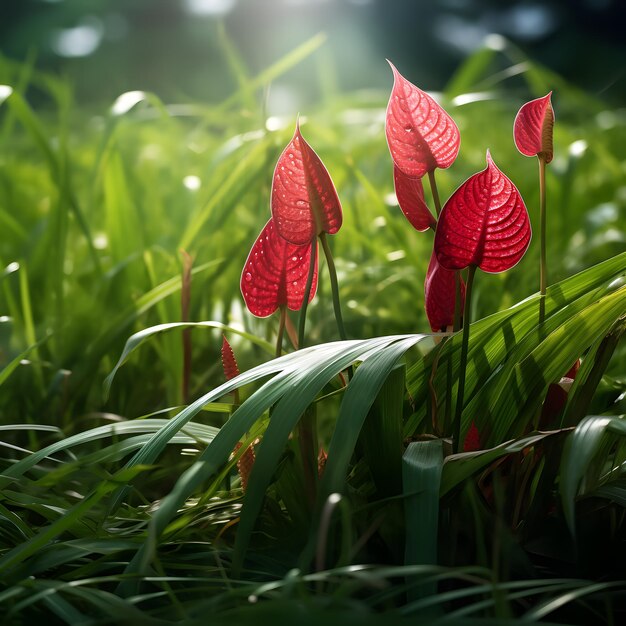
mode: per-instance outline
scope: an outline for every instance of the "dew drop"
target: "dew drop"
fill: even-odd
[[[252,276],[250,272],[247,272],[244,277],[245,281],[249,283],[252,281]]]
[[[407,133],[411,133],[413,131],[413,127],[410,125],[408,125],[404,127],[404,129]]]
[[[298,261],[298,257],[296,256],[292,256],[291,260],[293,261],[291,262],[295,262]]]

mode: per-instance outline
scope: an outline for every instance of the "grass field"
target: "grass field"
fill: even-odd
[[[230,58],[238,89],[222,103],[162,102],[156,94],[132,92],[95,111],[76,105],[70,84],[27,63],[0,59],[0,372],[0,614],[6,624],[120,624],[225,623],[380,624],[381,614],[398,623],[507,624],[518,619],[551,623],[617,624],[624,618],[625,482],[626,345],[620,339],[626,325],[626,114],[569,85],[510,46],[474,52],[451,80],[440,100],[462,131],[461,153],[453,168],[437,172],[442,199],[483,166],[486,148],[521,191],[538,234],[537,165],[514,150],[511,125],[520,104],[554,90],[555,156],[547,175],[549,282],[546,323],[537,326],[538,235],[521,263],[507,273],[476,278],[463,432],[474,420],[485,435],[480,452],[452,455],[431,427],[432,391],[441,400],[459,370],[459,335],[441,345],[429,335],[422,290],[434,235],[413,231],[394,202],[392,168],[383,130],[388,92],[345,93],[323,82],[321,101],[285,117],[266,117],[263,104],[266,87],[311,54],[324,69],[318,36],[254,77]],[[332,239],[349,344],[337,341],[328,276],[321,268],[318,294],[308,311],[307,348],[273,361],[278,318],[256,319],[245,310],[238,283],[249,248],[268,218],[273,166],[292,133],[299,112],[302,133],[324,161],[337,187],[344,211],[344,227]],[[306,463],[294,432],[301,414],[310,417],[329,459],[311,494],[307,492]],[[583,361],[565,408],[546,429],[535,428],[544,397],[579,356]],[[245,445],[262,440],[244,499],[232,449],[240,439]],[[230,341],[243,376],[223,387],[222,334]],[[183,321],[198,324],[150,330],[118,364],[128,339],[140,331]],[[185,375],[184,336],[191,336],[191,371]]]

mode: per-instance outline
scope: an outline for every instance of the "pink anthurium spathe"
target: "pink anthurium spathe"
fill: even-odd
[[[247,306],[252,314],[259,317],[267,317],[283,306],[293,310],[298,310],[302,307],[312,247],[317,245],[317,241],[309,242],[305,245],[293,245],[279,235],[273,219],[270,219],[265,226],[251,249],[243,269],[241,280],[241,290]],[[309,301],[314,297],[317,285],[317,266],[316,264],[309,296]]]
[[[457,156],[460,146],[460,133],[454,121],[432,97],[414,85],[402,76],[391,62],[389,62],[394,76],[394,82],[386,113],[386,136],[390,152],[395,165],[407,176],[419,178],[437,168],[447,168],[453,163]]]
[[[294,135],[279,158],[273,176],[271,199],[271,210],[278,234],[292,244],[300,245],[308,243],[323,233],[335,234],[342,225],[342,209],[337,193],[329,173],[319,157],[303,137],[297,122]]]
[[[419,231],[425,231],[430,228],[435,229],[436,221],[425,202],[424,197],[424,190],[421,178],[414,178],[407,176],[394,164],[394,184],[397,201],[403,213],[414,228]]]
[[[435,252],[433,250],[428,268],[424,285],[425,297],[425,309],[432,331],[436,332],[444,330],[453,325],[455,305],[455,272],[442,267],[437,260]],[[460,309],[463,308],[465,297],[465,284],[461,279],[461,292]]]
[[[531,157],[535,155],[549,164],[553,158],[553,129],[555,117],[551,102],[551,92],[545,96],[531,101],[523,105],[518,112],[514,122],[514,140],[518,149],[523,155]]]
[[[514,184],[498,169],[487,150],[487,167],[483,171],[473,175],[458,188],[445,204],[438,223],[434,245],[439,264],[448,269],[456,270],[474,266],[491,273],[501,272],[511,268],[521,259],[528,247],[531,237],[531,228],[528,213],[522,198]]]

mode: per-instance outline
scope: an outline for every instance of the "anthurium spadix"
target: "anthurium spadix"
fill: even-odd
[[[438,262],[445,268],[456,271],[469,267],[466,288],[458,389],[455,415],[453,441],[454,451],[458,452],[460,445],[460,435],[470,323],[471,295],[475,271],[478,267],[487,272],[500,272],[510,269],[522,258],[530,243],[531,231],[529,216],[522,198],[513,183],[498,169],[487,150],[487,167],[483,171],[473,175],[456,190],[443,207],[436,230],[434,247]]]
[[[298,310],[302,307],[312,247],[318,244],[309,242],[304,245],[291,244],[279,235],[273,219],[269,219],[254,244],[245,263],[241,278],[241,289],[246,305],[252,314],[259,317],[267,317],[283,306],[293,310]],[[317,266],[316,264],[309,296],[309,301],[314,297],[317,285]]]
[[[437,168],[448,168],[456,159],[460,145],[460,136],[458,128],[452,119],[433,98],[403,77],[391,62],[389,62],[394,75],[394,83],[387,108],[386,117],[386,135],[389,149],[394,163],[407,177],[419,178]]]
[[[523,105],[518,112],[514,122],[514,140],[518,149],[523,155],[531,157],[535,155],[549,164],[553,158],[553,129],[555,117],[551,102],[551,92],[545,96],[531,101]]]
[[[304,139],[297,122],[293,137],[280,156],[274,171],[271,196],[271,210],[278,234],[292,244],[302,245],[310,242],[323,233],[335,234],[342,225],[342,209],[335,187],[326,168],[316,153]]]
[[[423,185],[421,178],[414,178],[407,176],[394,164],[394,184],[397,201],[403,213],[413,227],[419,231],[425,231],[430,228],[435,229],[436,221],[425,202]]]

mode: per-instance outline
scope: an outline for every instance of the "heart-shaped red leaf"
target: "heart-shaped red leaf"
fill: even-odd
[[[486,169],[470,177],[451,196],[442,210],[437,227],[434,246],[439,263],[447,269],[456,270],[473,265],[487,272],[496,273],[510,269],[521,259],[529,245],[531,237],[531,228],[528,213],[522,198],[515,186],[496,166],[487,150],[487,165]]]
[[[317,245],[317,241],[310,242],[305,245],[295,245],[288,242],[279,235],[272,218],[265,226],[250,251],[242,273],[241,282],[241,290],[247,306],[252,314],[259,317],[266,317],[272,314],[278,307],[286,305],[290,310],[299,310],[303,303],[305,287],[309,269],[311,249],[313,245]],[[317,285],[317,266],[316,264],[309,301],[314,297]]]
[[[514,122],[514,141],[519,151],[526,156],[537,156],[543,159],[548,163],[553,160],[553,139],[554,111],[551,104],[551,92],[544,97],[533,100],[523,105],[518,112]]]
[[[393,161],[404,174],[411,177],[420,177],[436,168],[447,168],[455,161],[460,145],[460,136],[458,128],[452,119],[434,99],[404,78],[389,61],[395,78],[386,113],[386,135],[389,148]]]
[[[425,309],[431,328],[435,332],[441,331],[453,325],[455,304],[455,272],[444,268],[438,263],[436,255],[433,250],[428,268],[424,285],[425,297]],[[465,295],[465,284],[461,279],[461,295],[460,310],[463,310]]]
[[[323,232],[333,234],[338,231],[342,223],[342,209],[333,183],[327,170],[315,152],[302,136],[297,123],[293,138],[284,150],[278,160],[273,177],[271,199],[271,210],[278,234],[291,243],[300,245],[311,242],[315,237]]]
[[[421,178],[413,178],[406,176],[394,163],[394,182],[396,197],[399,205],[403,213],[414,228],[419,231],[424,231],[430,228],[434,229],[436,225],[436,221],[425,202],[424,197],[424,190]]]

